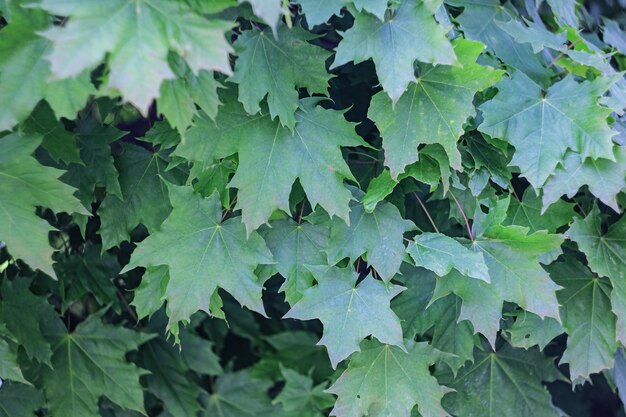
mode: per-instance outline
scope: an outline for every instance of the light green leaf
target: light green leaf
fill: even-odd
[[[361,344],[362,350],[351,358],[348,368],[328,390],[339,397],[331,413],[334,417],[360,417],[366,415],[370,417],[409,417],[416,405],[420,415],[427,417],[437,417],[446,415],[441,405],[441,399],[450,389],[439,385],[429,371],[429,367],[439,359],[439,353],[425,342],[419,343],[406,341],[407,351],[395,347],[381,344],[371,339]]]
[[[333,367],[359,349],[359,343],[366,337],[371,335],[383,343],[391,344],[403,348],[402,331],[399,320],[390,307],[390,301],[404,289],[404,287],[384,283],[373,278],[369,275],[357,285],[358,275],[349,268],[332,267],[327,269],[319,267],[310,268],[318,284],[304,292],[303,298],[292,307],[284,317],[305,320],[319,319],[324,324],[324,334],[318,344],[326,346]]]
[[[619,212],[619,207],[617,201],[617,194],[626,187],[626,147],[615,146],[614,151],[614,160],[601,158],[597,159],[587,158],[581,159],[581,155],[573,152],[567,152],[561,163],[552,176],[548,179],[543,188],[543,210],[547,211],[549,206],[559,199],[563,194],[571,198],[575,195],[582,186],[587,185],[588,189],[604,203]]]
[[[43,139],[39,136],[14,133],[0,138],[1,151],[0,156],[0,209],[3,219],[0,223],[0,239],[6,243],[10,252],[17,258],[21,258],[33,267],[41,270],[49,275],[54,276],[51,259],[53,250],[48,243],[48,232],[51,228],[49,223],[35,215],[35,206],[41,206],[70,213],[87,213],[73,195],[74,189],[58,180],[63,171],[41,165],[31,156]]]
[[[612,110],[598,105],[598,98],[609,88],[610,83],[603,78],[579,83],[570,75],[553,85],[544,93],[541,87],[522,73],[514,73],[511,78],[503,81],[497,85],[499,92],[493,99],[480,106],[480,110],[484,113],[484,120],[478,129],[491,136],[508,141],[516,148],[511,164],[520,167],[521,172],[536,189],[541,188],[548,178],[552,174],[569,149],[579,152],[582,158],[603,158],[614,160],[612,137],[617,133],[609,128],[606,119]]]
[[[1,380],[11,380],[25,384],[29,384],[29,382],[25,380],[21,370],[17,361],[17,353],[4,339],[0,339],[0,376]]]
[[[517,304],[524,309],[541,317],[552,317],[559,320],[558,305],[555,291],[559,288],[542,268],[539,261],[540,256],[551,253],[559,248],[563,239],[558,235],[549,234],[545,231],[536,232],[528,235],[528,228],[517,226],[504,226],[500,224],[506,216],[509,199],[501,200],[486,216],[477,208],[473,228],[475,239],[471,246],[472,250],[483,253],[484,258],[488,268],[491,281],[499,295],[503,299]]]
[[[299,105],[298,88],[306,88],[310,94],[326,92],[330,75],[326,72],[325,61],[331,54],[325,50],[308,42],[315,37],[298,26],[291,29],[282,24],[278,29],[277,39],[273,38],[269,30],[262,31],[254,30],[244,31],[233,45],[239,57],[236,62],[234,75],[229,79],[239,85],[239,99],[248,113],[255,114],[261,110],[260,102],[266,95],[271,119],[278,117],[282,125],[293,129],[296,122],[294,114]]]
[[[403,172],[406,166],[418,160],[418,146],[422,144],[438,143],[445,149],[451,165],[456,169],[461,169],[461,156],[457,148],[457,142],[464,131],[463,126],[468,118],[477,115],[472,101],[476,93],[494,84],[500,80],[502,72],[474,63],[485,46],[481,43],[461,39],[454,43],[454,50],[461,66],[454,66],[417,64],[417,78],[401,96],[397,102],[390,100],[383,91],[374,96],[368,112],[368,117],[374,121],[381,133],[385,155],[385,163],[390,169],[393,179]]]
[[[232,51],[223,33],[232,28],[229,22],[207,19],[196,13],[183,2],[174,2],[163,0],[115,0],[104,2],[96,0],[44,0],[38,5],[52,14],[71,17],[66,25],[49,28],[41,34],[54,43],[48,57],[53,75],[58,78],[68,78],[80,74],[83,70],[95,67],[106,55],[110,70],[107,87],[119,90],[125,99],[138,107],[142,112],[146,113],[152,100],[158,96],[161,82],[175,77],[167,62],[168,50],[174,51],[183,57],[196,75],[200,70],[219,71],[226,74],[231,74],[228,54]],[[111,18],[115,17],[115,24],[111,25]]]
[[[188,186],[179,187],[168,184],[168,190],[173,209],[169,217],[165,220],[160,229],[139,244],[132,256],[130,262],[122,272],[141,266],[146,268],[167,265],[169,269],[169,279],[163,297],[167,302],[169,321],[168,328],[175,336],[178,332],[178,321],[188,322],[191,315],[200,309],[211,314],[210,297],[219,288],[226,290],[243,305],[264,315],[264,310],[261,298],[262,284],[253,273],[258,264],[273,264],[272,256],[261,237],[254,232],[247,238],[240,216],[222,222],[221,207],[217,193],[205,200]]]
[[[490,280],[487,267],[481,253],[471,251],[461,244],[452,238],[440,233],[423,233],[413,238],[413,242],[407,247],[407,251],[411,256],[414,261],[416,266],[424,267],[433,271],[440,277],[446,275],[454,268],[462,274],[466,276],[489,282]]]
[[[375,16],[365,12],[355,14],[354,26],[342,34],[343,38],[336,50],[336,54],[331,69],[352,61],[359,63],[369,59],[373,59],[380,83],[391,99],[393,103],[397,102],[407,88],[410,82],[415,80],[413,65],[416,60],[427,63],[452,65],[457,62],[454,50],[445,35],[445,30],[433,19],[433,10],[423,0],[406,0],[397,6],[391,14],[382,21]],[[414,45],[422,45],[415,49]]]
[[[247,2],[251,5],[255,15],[259,17],[275,31],[278,24],[279,20],[283,13],[282,0],[239,0],[239,3]]]

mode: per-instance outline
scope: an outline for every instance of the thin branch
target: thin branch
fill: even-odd
[[[124,306],[127,311],[131,316],[135,322],[136,323],[139,321],[137,316],[128,303],[121,291],[118,288],[117,292],[118,296],[122,302]]]
[[[228,213],[231,211],[235,204],[238,196],[236,195],[231,202],[228,207],[224,212],[222,216],[221,221],[223,222]]]
[[[450,189],[449,192],[451,196],[452,196],[454,200],[464,219],[467,230],[471,241],[473,242],[474,238],[469,225],[469,222],[465,213],[462,207],[454,194]]]
[[[436,233],[440,233],[437,227],[428,210],[419,197],[416,192],[412,192],[412,194],[416,199],[427,217]]]

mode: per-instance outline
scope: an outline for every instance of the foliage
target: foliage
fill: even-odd
[[[192,416],[343,417],[624,416],[626,389],[626,145],[626,13],[611,2],[449,0],[0,0],[0,417],[187,417]]]

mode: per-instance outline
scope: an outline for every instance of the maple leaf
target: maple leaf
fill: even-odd
[[[601,158],[600,159],[582,158],[580,154],[568,151],[552,176],[548,179],[543,187],[543,211],[545,211],[563,195],[573,197],[583,185],[587,185],[588,189],[604,203],[618,212],[620,212],[616,197],[618,193],[626,187],[626,148],[615,146],[614,151],[614,160]]]
[[[51,41],[37,36],[36,31],[46,28],[51,18],[44,12],[39,10],[24,10],[12,1],[8,6],[12,16],[11,23],[0,31],[0,131],[7,130],[26,118],[39,101],[44,98],[49,102],[58,117],[73,118],[77,110],[83,107],[89,95],[96,92],[86,72],[80,73],[74,78],[50,82],[50,64],[43,58],[51,46]]]
[[[559,235],[552,235],[543,230],[527,235],[529,228],[518,226],[502,226],[501,222],[505,219],[510,199],[508,198],[499,201],[486,216],[477,208],[473,226],[473,230],[475,238],[471,245],[472,250],[483,253],[484,259],[487,265],[492,284],[502,299],[517,303],[520,307],[541,317],[552,317],[559,320],[558,304],[555,291],[559,288],[542,268],[539,261],[539,257],[558,249],[563,241]]]
[[[49,337],[53,342],[52,369],[44,368],[41,375],[51,414],[72,417],[99,417],[98,404],[100,397],[105,396],[115,403],[123,407],[143,413],[143,390],[138,379],[147,372],[124,360],[128,351],[137,350],[139,346],[154,336],[117,326],[101,324],[101,312],[90,316],[87,320],[79,324],[73,332],[68,333],[60,322],[56,321],[55,328],[50,330]]]
[[[608,279],[595,277],[584,265],[574,259],[567,257],[564,262],[558,262],[549,266],[549,271],[553,279],[564,288],[556,293],[561,305],[561,315],[565,329],[568,335],[567,347],[561,361],[569,364],[571,379],[576,384],[583,384],[592,373],[596,373],[613,367],[614,361],[614,354],[618,347],[616,339],[616,323],[615,316],[611,310],[611,287]]]
[[[30,415],[43,406],[44,402],[43,394],[33,386],[29,385],[5,382],[0,392],[0,417],[16,417]]]
[[[457,148],[457,142],[464,131],[463,126],[468,118],[476,115],[472,101],[476,93],[493,85],[499,81],[503,72],[476,64],[476,60],[485,46],[482,43],[460,39],[454,42],[454,49],[460,66],[417,64],[417,79],[412,79],[408,89],[394,102],[383,92],[379,92],[373,97],[367,116],[375,122],[381,134],[385,151],[385,163],[390,169],[393,179],[403,172],[406,166],[418,160],[418,146],[422,144],[438,143],[445,149],[451,165],[457,170],[461,168],[461,156]]]
[[[412,221],[403,219],[398,209],[390,203],[381,201],[371,213],[366,212],[364,205],[356,202],[352,202],[348,225],[341,219],[333,218],[330,224],[331,233],[326,250],[330,264],[335,264],[346,257],[353,261],[367,253],[367,261],[376,271],[384,281],[388,282],[398,271],[403,260],[404,252],[403,234],[408,231],[415,230],[415,226]],[[352,189],[354,196],[361,199],[364,195],[360,190]]]
[[[388,8],[388,1],[384,0],[299,0],[298,2],[301,6],[310,27],[321,24],[329,20],[332,15],[339,15],[342,8],[351,5],[359,12],[366,11],[376,16],[381,20],[384,20],[384,15]]]
[[[406,352],[395,346],[384,345],[369,339],[361,344],[362,348],[360,352],[352,356],[347,369],[327,391],[337,395],[337,401],[330,415],[338,417],[360,417],[366,415],[370,417],[385,417],[390,416],[409,417],[416,404],[420,415],[427,417],[437,417],[446,415],[441,405],[441,399],[450,389],[439,385],[429,371],[429,367],[436,362],[440,354],[425,342],[419,343],[406,340]]]
[[[413,238],[413,242],[407,247],[407,251],[411,256],[414,261],[416,266],[421,266],[433,271],[439,276],[443,276],[447,274],[454,268],[464,275],[489,282],[488,270],[483,257],[481,253],[473,252],[469,250],[461,244],[452,238],[439,233],[423,233]]]
[[[626,231],[626,216],[622,216],[617,222],[610,226],[606,233],[602,233],[602,222],[598,208],[596,204],[584,219],[575,219],[572,225],[564,236],[576,242],[579,248],[586,256],[589,268],[600,276],[609,278],[613,287],[611,294],[612,309],[617,317],[617,336],[621,343],[626,343],[626,242],[624,238]]]
[[[511,313],[511,317],[515,317],[515,322],[506,330],[510,343],[514,347],[521,347],[528,349],[534,346],[538,346],[542,350],[556,337],[564,333],[565,329],[558,321],[551,317],[541,318],[534,314],[521,309]]]
[[[240,217],[231,218],[223,222],[219,197],[216,193],[205,200],[189,186],[176,186],[166,183],[172,207],[172,212],[159,229],[138,245],[129,262],[122,272],[141,266],[148,268],[166,264],[169,269],[169,280],[162,296],[167,301],[169,320],[168,328],[175,336],[178,332],[178,321],[187,322],[192,314],[199,310],[211,313],[210,300],[213,293],[219,288],[226,290],[243,305],[265,315],[261,299],[262,285],[253,272],[257,265],[273,263],[272,256],[262,239],[255,231],[246,238],[245,230]]]
[[[193,161],[212,161],[237,153],[239,158],[238,170],[228,186],[238,189],[237,208],[242,209],[242,215],[248,234],[267,221],[273,212],[278,209],[289,212],[289,196],[294,181],[298,178],[312,206],[320,205],[330,214],[347,220],[351,193],[343,185],[343,179],[355,180],[340,152],[340,146],[368,146],[354,131],[352,124],[346,122],[341,113],[333,110],[326,110],[314,105],[315,99],[301,101],[301,109],[296,112],[296,124],[293,132],[272,121],[268,115],[249,116],[231,96],[220,110],[215,122],[202,118],[197,120],[197,126],[187,131],[186,142],[178,146],[173,155],[180,156]]]
[[[445,2],[451,6],[463,7],[463,12],[456,19],[460,24],[466,38],[483,42],[501,60],[509,67],[524,73],[541,84],[546,84],[553,73],[544,63],[539,56],[534,53],[531,46],[527,44],[520,44],[501,27],[502,24],[519,18],[519,14],[510,3],[503,4],[498,0],[482,0],[469,2],[462,0],[449,0]]]
[[[195,13],[184,3],[161,0],[114,0],[103,3],[96,0],[82,1],[44,0],[37,5],[53,14],[70,17],[67,24],[46,29],[41,35],[52,41],[53,45],[48,57],[53,75],[59,78],[69,78],[94,67],[107,55],[110,71],[107,87],[119,90],[125,98],[145,113],[153,99],[158,97],[161,84],[164,80],[174,78],[174,74],[167,62],[168,51],[174,51],[183,57],[195,74],[202,70],[214,70],[227,74],[231,73],[228,55],[232,50],[223,34],[233,26],[229,22],[207,19]],[[114,16],[116,25],[109,24]]]
[[[6,243],[15,257],[21,258],[34,267],[39,269],[51,276],[55,276],[51,260],[53,250],[48,243],[48,232],[51,228],[48,223],[35,214],[35,206],[41,206],[64,212],[88,214],[73,195],[75,189],[57,180],[64,172],[54,168],[42,166],[31,156],[42,140],[41,136],[13,133],[0,138],[0,144],[4,150],[0,156],[0,209],[3,219],[0,223],[0,239]]]
[[[455,64],[457,60],[452,46],[445,36],[445,31],[432,17],[440,1],[428,2],[420,0],[407,0],[402,2],[382,21],[375,16],[366,12],[355,13],[354,25],[342,34],[343,38],[336,49],[336,54],[331,69],[352,61],[359,63],[369,59],[373,59],[381,85],[393,103],[397,102],[407,88],[410,82],[415,80],[413,65],[415,61],[436,64]],[[415,49],[414,45],[422,45]]]
[[[546,209],[546,212],[542,211],[542,202],[538,195],[533,190],[529,186],[524,192],[521,201],[516,199],[512,199],[508,210],[507,217],[503,224],[506,225],[513,224],[528,227],[533,233],[544,229],[553,234],[560,227],[569,223],[575,215],[573,204],[560,200]],[[543,189],[545,199],[547,184]]]
[[[328,227],[321,225],[316,225],[304,222],[300,224],[290,219],[271,221],[268,227],[262,227],[258,232],[264,239],[276,261],[276,265],[272,265],[286,280],[279,290],[285,291],[285,299],[291,306],[302,298],[304,291],[313,285],[313,274],[304,266],[309,265],[326,265],[326,254],[324,250],[327,244],[330,233]]]
[[[310,94],[327,92],[329,74],[326,72],[325,61],[331,54],[321,48],[310,43],[314,36],[298,26],[290,29],[281,24],[277,32],[277,40],[267,31],[252,30],[244,31],[237,39],[234,45],[238,58],[235,64],[234,74],[229,80],[239,85],[239,99],[248,113],[255,114],[261,110],[260,102],[266,96],[271,119],[278,117],[282,125],[293,129],[296,122],[294,114],[299,105],[298,88],[306,88]]]
[[[610,83],[603,78],[577,83],[571,74],[550,87],[544,95],[542,88],[522,73],[514,73],[511,78],[503,81],[497,85],[499,92],[494,98],[479,107],[484,114],[484,120],[478,129],[491,136],[506,140],[516,148],[511,164],[517,166],[535,189],[539,189],[554,172],[557,165],[564,157],[568,149],[578,152],[582,158],[603,158],[614,160],[612,136],[616,133],[610,129],[606,120],[612,110],[598,105],[598,98],[609,88]]]
[[[281,371],[285,381],[285,386],[278,396],[274,399],[273,403],[280,403],[283,407],[285,417],[322,417],[325,415],[322,411],[331,407],[335,402],[334,397],[325,391],[328,383],[324,383],[314,386],[311,377],[300,374],[290,369],[283,368]]]
[[[435,287],[432,294],[431,303],[452,293],[459,297],[462,301],[458,317],[458,321],[467,320],[472,324],[474,331],[483,334],[492,346],[495,346],[496,336],[499,329],[504,300],[494,286],[481,280],[473,279],[469,279],[456,271],[453,271],[446,276],[437,278]]]
[[[546,357],[534,348],[528,350],[516,349],[506,345],[496,352],[486,352],[476,349],[474,363],[463,368],[455,379],[442,378],[441,382],[456,390],[445,397],[443,401],[444,407],[454,415],[471,415],[491,417],[506,415],[514,407],[517,417],[556,417],[560,415],[551,403],[550,395],[542,381],[551,382],[564,379],[550,358]]]
[[[179,184],[184,181],[183,173],[177,169],[166,170],[168,162],[166,152],[150,152],[141,147],[130,144],[122,144],[122,153],[115,159],[115,165],[119,174],[120,196],[108,193],[97,210],[101,220],[100,233],[105,250],[117,245],[126,240],[130,241],[130,234],[139,224],[143,224],[149,233],[154,232],[168,216],[171,210],[166,186],[161,178]],[[161,204],[151,204],[157,201]]]
[[[371,335],[384,343],[395,345],[403,348],[402,331],[399,320],[389,306],[390,300],[400,293],[405,287],[382,283],[369,275],[357,285],[358,275],[349,268],[325,267],[309,267],[318,284],[304,292],[303,298],[294,305],[284,317],[305,320],[319,319],[324,324],[324,334],[318,344],[326,346],[333,367],[359,349],[359,343],[366,337]]]
[[[272,404],[271,400],[268,394],[269,388],[273,385],[271,381],[260,379],[254,379],[248,370],[243,370],[233,373],[227,373],[217,379],[215,386],[215,392],[211,395],[203,395],[205,408],[200,415],[202,417],[209,417],[217,415],[224,417],[273,417],[279,415],[281,411],[280,406]]]

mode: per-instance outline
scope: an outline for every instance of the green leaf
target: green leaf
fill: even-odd
[[[626,216],[622,215],[618,221],[609,227],[607,231],[603,234],[600,213],[596,204],[584,219],[575,219],[573,224],[566,233],[566,237],[576,242],[580,250],[586,255],[589,268],[600,276],[609,278],[613,287],[611,294],[612,310],[617,317],[617,339],[626,344],[626,239]]]
[[[2,281],[2,302],[0,306],[0,316],[8,331],[25,351],[28,358],[49,365],[52,352],[50,345],[43,335],[42,330],[44,324],[57,316],[52,306],[47,302],[45,298],[34,295],[29,289],[31,281],[25,278],[19,277],[13,281],[6,279]],[[26,310],[29,314],[23,314]]]
[[[404,289],[404,287],[384,283],[373,278],[369,275],[357,285],[358,275],[349,268],[332,267],[327,269],[319,267],[310,268],[318,284],[304,292],[303,298],[292,307],[284,317],[305,320],[319,319],[324,324],[324,334],[318,344],[326,346],[333,367],[359,349],[359,343],[370,334],[382,342],[403,348],[402,331],[399,320],[390,307],[390,301]]]
[[[285,417],[324,417],[323,411],[333,406],[335,402],[334,397],[325,391],[328,383],[323,383],[313,387],[313,380],[308,376],[303,375],[290,369],[282,368],[282,374],[285,380],[285,386],[278,396],[274,399],[273,403],[280,403],[283,408]]]
[[[296,113],[296,125],[293,133],[274,122],[266,115],[249,116],[237,102],[230,98],[221,109],[215,122],[202,118],[197,120],[197,126],[187,132],[186,142],[178,147],[173,154],[194,161],[212,161],[238,153],[239,161],[238,170],[228,186],[238,188],[237,208],[242,209],[242,215],[248,234],[268,221],[273,211],[279,209],[289,213],[289,195],[294,182],[298,177],[312,208],[319,204],[330,214],[347,220],[351,195],[342,183],[344,179],[355,180],[340,152],[340,146],[358,146],[366,144],[355,132],[352,124],[346,122],[341,113],[333,110],[326,110],[314,105],[315,98],[301,102],[302,109]]]
[[[26,380],[25,380],[17,360],[17,352],[4,340],[0,338],[0,380],[10,380],[26,384],[30,383]]]
[[[433,292],[431,303],[452,293],[458,296],[462,301],[458,317],[458,321],[467,320],[472,324],[474,331],[483,334],[493,347],[495,345],[496,339],[496,335],[500,327],[500,322],[502,314],[503,301],[504,301],[494,285],[475,279],[470,279],[453,270],[452,272],[444,277],[438,277],[436,281],[436,286]]]
[[[84,252],[72,254],[54,264],[59,278],[59,294],[62,300],[61,305],[62,311],[66,311],[70,305],[90,293],[100,305],[113,304],[119,310],[118,290],[112,280],[121,270],[117,257],[107,252],[102,252],[101,246],[88,244],[84,247]]]
[[[200,388],[187,374],[189,370],[181,358],[181,351],[163,339],[159,338],[146,343],[141,347],[139,364],[152,373],[145,376],[145,381],[148,391],[154,395],[162,401],[165,415],[170,416],[197,416],[202,407],[199,401]]]
[[[362,204],[352,202],[348,225],[341,219],[333,218],[330,223],[331,231],[330,238],[326,250],[330,264],[334,265],[346,257],[353,261],[367,253],[367,261],[383,279],[387,282],[397,273],[404,258],[404,251],[403,234],[408,231],[416,229],[412,221],[403,219],[398,209],[393,204],[386,202],[379,203],[373,212],[368,213]],[[353,189],[354,195],[358,198],[364,196],[359,190]]]
[[[592,81],[576,82],[573,76],[568,76],[553,85],[544,93],[541,87],[522,73],[514,73],[511,78],[503,81],[497,85],[499,92],[493,99],[480,106],[480,110],[484,113],[484,120],[478,129],[491,136],[508,141],[516,148],[511,164],[517,166],[535,189],[541,188],[550,175],[554,173],[558,163],[563,159],[568,149],[578,152],[582,158],[590,157],[594,159],[603,158],[614,160],[612,136],[616,133],[609,128],[606,120],[612,110],[598,105],[598,98],[610,87],[610,82],[601,78]]]
[[[562,378],[552,359],[544,356],[536,349],[525,350],[512,348],[506,345],[497,352],[484,352],[477,349],[475,353],[475,362],[462,369],[456,378],[445,378],[442,382],[457,391],[445,396],[443,405],[451,414],[463,416],[491,417],[507,415],[513,409],[518,417],[556,417],[561,416],[551,403],[550,394],[541,382],[552,382]]]
[[[84,106],[88,96],[93,93],[94,89],[89,80],[88,74],[77,72],[78,77],[70,79],[50,82],[50,65],[44,58],[51,45],[49,41],[38,36],[36,32],[45,28],[49,22],[49,16],[40,10],[24,9],[13,2],[9,7],[12,16],[11,23],[0,32],[0,131],[11,129],[15,125],[25,119],[41,99],[46,98],[58,117],[73,117],[78,109]]]
[[[433,271],[440,277],[446,275],[454,268],[462,274],[466,276],[489,282],[490,280],[487,267],[482,254],[470,250],[452,238],[440,233],[423,233],[413,238],[413,242],[407,247],[407,251],[411,256],[416,266],[424,267]]]
[[[294,114],[299,105],[298,89],[306,88],[310,94],[327,92],[329,74],[325,70],[325,61],[331,54],[325,50],[309,43],[315,37],[298,26],[291,29],[282,24],[277,30],[277,39],[273,38],[269,30],[262,31],[256,30],[243,31],[233,46],[238,54],[234,74],[229,80],[239,85],[239,99],[248,113],[255,114],[261,110],[260,103],[266,95],[271,119],[278,117],[282,125],[293,129],[296,122]]]
[[[102,324],[100,314],[94,314],[78,325],[71,334],[60,328],[55,329],[49,336],[54,342],[52,362],[53,369],[44,368],[41,375],[51,414],[72,417],[95,417],[100,415],[98,411],[98,402],[101,396],[105,396],[118,405],[144,414],[143,390],[138,380],[146,372],[126,361],[125,356],[128,351],[137,350],[138,346],[150,339],[150,335],[117,326]]]
[[[502,4],[497,0],[480,0],[469,2],[461,0],[449,0],[445,3],[454,6],[463,7],[463,13],[455,19],[460,23],[466,38],[483,42],[501,60],[508,66],[529,76],[533,79],[543,84],[547,83],[552,73],[546,66],[539,55],[535,55],[530,45],[519,43],[500,27],[501,22],[507,22],[518,18],[518,13],[510,3]]]
[[[272,384],[269,380],[256,380],[251,377],[249,371],[243,370],[233,373],[227,373],[217,379],[215,386],[215,391],[209,395],[204,395],[205,408],[200,415],[203,417],[210,417],[218,415],[222,417],[272,417],[279,416],[283,413],[279,406],[273,405],[269,396],[268,391]]]
[[[513,347],[519,347],[527,349],[537,345],[542,352],[546,346],[556,337],[565,332],[565,330],[558,321],[550,317],[542,318],[532,313],[529,313],[523,310],[518,310],[514,313],[515,321],[506,331],[510,342]]]
[[[275,269],[286,279],[280,289],[285,292],[285,299],[291,306],[301,299],[304,292],[313,285],[313,275],[306,267],[306,265],[327,265],[324,249],[328,245],[329,231],[327,227],[320,225],[315,225],[305,222],[299,224],[290,219],[271,221],[268,227],[262,227],[259,232],[276,260]]]
[[[34,412],[43,406],[44,400],[42,393],[34,387],[27,385],[15,383],[7,383],[5,382],[0,390],[0,417],[14,417],[35,416]]]
[[[139,244],[132,256],[130,262],[122,272],[141,266],[146,268],[167,265],[169,269],[169,278],[163,297],[167,301],[169,320],[168,328],[175,336],[178,332],[178,321],[187,322],[192,314],[199,310],[211,313],[210,297],[219,288],[226,290],[243,305],[264,315],[264,310],[261,298],[262,284],[253,273],[257,265],[274,263],[272,257],[261,237],[254,231],[247,239],[244,227],[239,217],[229,219],[223,222],[219,197],[216,193],[206,200],[197,194],[188,186],[179,187],[166,183],[173,209],[169,217],[165,220],[160,229]]]
[[[164,301],[163,297],[169,278],[169,270],[167,266],[163,265],[154,267],[148,267],[143,275],[139,286],[134,290],[134,298],[131,304],[135,307],[138,318],[141,319],[148,316],[151,316],[160,309]]]
[[[613,367],[615,353],[618,347],[616,339],[616,320],[611,308],[611,287],[608,279],[595,277],[586,267],[576,260],[571,258],[565,258],[565,262],[558,262],[548,267],[551,275],[557,283],[563,287],[557,294],[561,307],[561,315],[565,329],[568,335],[567,347],[561,361],[569,364],[571,379],[576,384],[582,384],[590,375]]]
[[[445,30],[433,19],[433,12],[439,2],[425,2],[421,0],[405,0],[398,5],[384,21],[366,12],[355,13],[354,25],[342,34],[343,38],[336,50],[336,54],[331,69],[352,61],[359,63],[369,59],[373,59],[380,83],[391,99],[392,103],[396,103],[407,88],[410,82],[415,80],[413,65],[415,61],[436,64],[455,64],[457,60],[452,46],[445,36]],[[416,49],[414,45],[422,45]]]
[[[239,0],[239,3],[247,2],[251,5],[255,15],[262,19],[267,24],[275,30],[283,13],[282,0]]]
[[[196,75],[201,70],[215,70],[227,74],[231,73],[228,57],[231,49],[224,35],[232,26],[229,22],[207,19],[193,12],[185,3],[162,0],[115,0],[104,3],[94,0],[84,1],[44,0],[38,5],[52,14],[70,17],[66,25],[48,28],[42,35],[53,42],[52,48],[48,57],[53,75],[59,78],[68,78],[80,74],[83,70],[95,67],[106,55],[110,71],[107,88],[118,90],[126,100],[137,106],[142,112],[146,113],[153,99],[158,97],[161,82],[175,77],[167,61],[168,50],[173,50],[183,57]],[[115,17],[115,25],[110,24],[112,15]]]
[[[30,134],[43,136],[41,146],[48,151],[52,159],[57,162],[61,161],[67,164],[74,163],[81,164],[80,153],[77,144],[75,135],[70,132],[58,121],[49,105],[45,101],[41,101],[22,125],[23,132]]]
[[[406,341],[406,352],[396,347],[380,344],[372,340],[362,343],[362,350],[351,358],[348,368],[328,391],[339,397],[330,415],[341,417],[384,417],[388,416],[409,417],[412,410],[416,405],[421,416],[428,417],[442,416],[446,414],[441,405],[441,398],[451,390],[438,384],[436,379],[429,373],[429,367],[436,362],[440,354],[426,343],[416,343],[412,341]]]
[[[41,206],[70,213],[86,213],[78,201],[73,195],[74,189],[58,180],[63,171],[53,168],[40,165],[31,155],[41,143],[41,136],[14,133],[0,138],[2,149],[0,156],[0,208],[3,220],[0,224],[0,239],[5,242],[14,256],[23,259],[33,267],[41,270],[49,275],[54,276],[51,259],[53,250],[48,243],[48,232],[51,228],[46,221],[35,215],[35,206]]]
[[[567,152],[560,165],[546,183],[543,188],[543,200],[544,212],[552,204],[558,200],[562,195],[566,195],[571,199],[583,185],[587,185],[588,189],[605,204],[613,208],[616,212],[620,212],[617,200],[617,194],[626,187],[626,147],[614,147],[614,160],[604,159],[581,158],[581,155],[573,152]]]
[[[457,148],[457,142],[464,131],[463,126],[468,118],[477,115],[472,103],[475,93],[491,86],[500,80],[502,72],[475,63],[485,45],[478,42],[459,40],[454,43],[454,50],[461,66],[456,66],[417,64],[417,78],[401,96],[397,102],[390,100],[383,91],[374,96],[367,116],[374,121],[381,133],[385,155],[385,163],[390,169],[393,179],[403,172],[406,166],[418,160],[418,146],[422,144],[437,143],[444,148],[451,164],[456,169],[461,169],[461,156]]]
[[[500,224],[506,217],[506,212],[509,202],[509,198],[499,201],[498,206],[491,208],[489,214],[485,215],[478,208],[476,213],[473,228],[475,239],[471,246],[472,250],[482,253],[488,268],[491,281],[500,297],[507,301],[514,302],[524,309],[541,317],[552,317],[559,320],[558,305],[555,292],[559,288],[542,268],[538,258],[559,249],[563,239],[558,235],[549,234],[545,231],[536,232],[528,235],[529,228],[518,226],[504,226]]]
[[[564,225],[568,224],[575,215],[574,208],[574,204],[568,203],[562,200],[557,201],[543,212],[541,199],[529,186],[524,192],[521,201],[516,199],[512,199],[507,213],[507,217],[503,224],[507,225],[511,224],[528,227],[531,232],[536,232],[542,230],[546,230],[551,233],[555,233],[557,229]],[[545,198],[547,187],[544,187],[544,201]]]
[[[122,195],[118,178],[118,173],[113,163],[110,146],[114,142],[127,134],[110,125],[104,125],[97,117],[91,116],[81,120],[76,128],[75,133],[80,149],[81,164],[70,164],[67,173],[63,175],[62,179],[69,184],[78,188],[78,196],[85,207],[91,208],[91,204],[95,199],[96,188],[103,187],[107,192],[119,197]]]
[[[115,160],[115,166],[119,175],[120,195],[107,194],[98,210],[101,221],[100,232],[104,249],[108,249],[130,239],[130,234],[139,224],[143,224],[150,234],[158,229],[171,211],[167,188],[162,179],[178,184],[184,181],[184,173],[177,169],[167,170],[168,158],[168,152],[151,152],[139,146],[123,143],[122,152]]]

